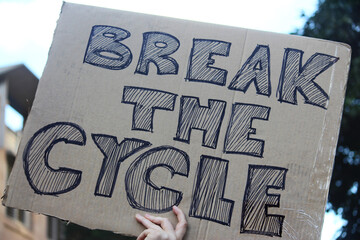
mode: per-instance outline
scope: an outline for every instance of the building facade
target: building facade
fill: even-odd
[[[21,130],[16,132],[7,127],[5,123],[5,109],[8,104],[19,113],[23,118],[25,123],[33,101],[38,83],[38,79],[23,65],[17,65],[0,69],[0,191],[6,190],[6,181],[10,173],[15,160],[16,153],[18,148],[21,136]],[[64,234],[64,229],[63,225],[58,219],[17,209],[7,207],[0,205],[0,240],[60,240],[65,239]]]

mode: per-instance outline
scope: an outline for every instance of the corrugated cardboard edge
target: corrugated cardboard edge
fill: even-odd
[[[339,113],[339,116],[336,123],[335,127],[331,126],[337,130],[328,145],[322,140],[324,140],[323,136],[326,134],[325,130],[328,129],[329,124],[327,120],[328,118],[329,112],[325,113],[321,139],[319,143],[318,152],[313,168],[315,170],[312,172],[311,179],[309,189],[309,195],[308,202],[319,201],[318,196],[325,196],[321,199],[325,200],[322,204],[324,207],[322,212],[325,213],[326,208],[326,204],[328,197],[329,191],[329,187],[335,162],[335,158],[340,128],[344,106],[345,97],[347,85],[347,80],[349,75],[351,60],[351,53],[352,51],[350,45],[343,43],[338,42],[334,42],[336,44],[346,48],[349,56],[348,61],[346,64],[347,71],[344,71],[343,79],[344,81],[343,91],[341,94],[342,101],[339,105],[339,108],[332,112],[332,114]],[[324,214],[322,214],[319,219],[321,224],[315,228],[318,229],[316,239],[320,239],[323,226],[324,222]],[[327,145],[331,152],[323,152]],[[326,174],[326,178],[324,178],[324,174]],[[327,186],[324,188],[320,187],[322,186]],[[326,41],[325,39],[320,41]],[[335,77],[332,75],[332,79]],[[320,180],[324,180],[321,183]],[[337,81],[335,80],[330,82]]]
[[[6,188],[4,189],[2,197],[1,196],[2,201],[2,205],[5,206],[4,202],[6,201],[7,197],[7,196],[9,185],[6,185]]]

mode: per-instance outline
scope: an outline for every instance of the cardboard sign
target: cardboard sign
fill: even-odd
[[[92,228],[104,229],[136,236],[144,229],[134,218],[134,214],[148,212],[168,217],[176,223],[171,207],[176,204],[186,212],[189,228],[185,239],[267,239],[271,236],[286,239],[319,239],[320,235],[340,123],[351,49],[343,44],[321,40],[174,19],[65,3],[63,7],[47,62],[26,127],[14,168],[6,190],[5,205],[51,215]]]

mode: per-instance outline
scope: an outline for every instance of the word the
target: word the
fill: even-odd
[[[215,149],[217,148],[218,138],[225,113],[226,102],[221,100],[211,99],[208,100],[208,106],[201,106],[198,97],[186,96],[182,96],[180,100],[180,107],[177,130],[174,140],[184,142],[190,144],[190,136],[193,129],[203,131],[202,146]],[[265,106],[252,104],[238,103],[234,103],[232,107],[232,111],[225,138],[224,149],[224,153],[249,155],[255,157],[263,157],[265,140],[251,138],[251,135],[256,134],[256,129],[252,128],[252,124],[253,120],[263,120],[268,121],[271,108]],[[122,103],[134,105],[132,117],[132,130],[153,131],[153,124],[154,114],[156,110],[162,110],[173,111],[177,94],[153,89],[125,86],[123,92]]]

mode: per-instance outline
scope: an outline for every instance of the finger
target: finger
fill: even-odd
[[[175,233],[178,239],[182,239],[184,236],[186,232],[187,227],[187,223],[186,218],[182,210],[176,206],[173,206],[173,211],[177,217],[178,221],[178,222],[175,229]]]
[[[160,229],[162,229],[159,226],[153,223],[141,215],[140,214],[136,214],[135,217],[137,221],[147,228]]]
[[[163,230],[174,233],[174,229],[170,221],[166,218],[161,217],[157,217],[147,214],[146,213],[145,218],[146,218],[150,220],[152,222],[161,226]]]
[[[150,232],[150,230],[148,229],[144,230],[137,238],[137,240],[144,240]]]

